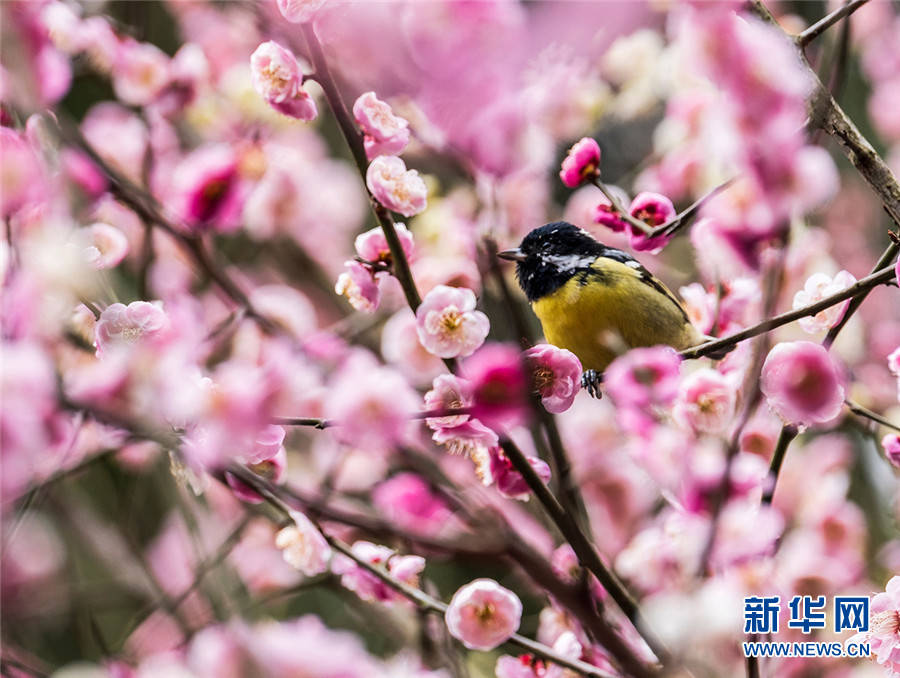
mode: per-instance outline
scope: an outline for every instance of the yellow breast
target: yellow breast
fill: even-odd
[[[642,280],[638,271],[618,261],[603,259],[602,266],[595,262],[590,272],[577,274],[556,291],[533,302],[532,307],[541,322],[546,339],[551,344],[570,350],[578,356],[584,369],[604,370],[615,357],[630,348],[666,344],[681,350],[700,342],[701,336],[687,320],[674,296],[660,283],[661,290]]]

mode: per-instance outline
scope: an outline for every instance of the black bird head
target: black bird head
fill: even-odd
[[[530,301],[534,301],[562,287],[572,276],[589,269],[596,257],[611,250],[597,241],[586,231],[566,222],[553,222],[535,229],[524,238],[518,248],[501,252],[497,256],[517,262],[517,276],[520,286]]]

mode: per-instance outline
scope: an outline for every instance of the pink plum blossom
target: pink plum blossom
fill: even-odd
[[[429,485],[420,475],[403,471],[378,485],[372,492],[373,504],[390,520],[405,529],[426,534],[434,534],[440,532],[452,518],[452,513],[446,503]]]
[[[539,394],[543,405],[547,411],[557,414],[570,408],[581,386],[582,366],[577,357],[569,351],[549,344],[541,344],[528,349],[524,354],[533,372],[532,378],[534,386]]]
[[[897,379],[897,397],[900,401],[900,347],[899,347],[889,355],[887,361],[889,370]]]
[[[669,407],[677,396],[680,359],[675,351],[665,346],[632,349],[612,362],[607,368],[604,375],[605,390],[620,409],[621,424],[627,429],[643,435],[650,432],[655,420],[654,413],[656,409]]]
[[[345,297],[354,309],[362,312],[371,313],[378,309],[381,297],[381,293],[375,275],[371,269],[358,261],[348,260],[345,264],[345,271],[341,273],[335,285],[335,293]]]
[[[704,334],[709,332],[713,327],[715,320],[716,307],[718,301],[716,293],[712,291],[707,291],[701,283],[692,283],[686,286],[679,288],[678,292],[692,325]]]
[[[192,152],[179,163],[173,175],[173,185],[177,187],[179,200],[178,209],[179,215],[188,229],[198,231],[215,230],[219,232],[230,232],[237,228],[243,204],[243,195],[238,172],[238,157],[229,145],[217,144],[200,148]]]
[[[416,170],[407,170],[404,161],[398,157],[379,155],[371,161],[366,174],[366,183],[369,190],[378,202],[388,209],[408,217],[418,214],[426,208],[427,190],[425,183]]]
[[[9,216],[25,205],[37,202],[42,196],[42,171],[36,154],[24,135],[3,125],[0,129],[0,153],[4,158],[2,175],[0,173],[0,213],[5,217]]]
[[[273,108],[284,115],[304,121],[312,121],[317,115],[317,108],[315,102],[306,91],[302,89],[302,74],[296,58],[290,51],[273,41],[268,41],[259,45],[251,56],[251,73],[254,88],[266,101]]]
[[[328,566],[332,556],[332,550],[321,533],[304,514],[294,510],[291,514],[293,524],[281,529],[275,537],[275,546],[283,552],[284,561],[307,576],[315,576],[328,570]]]
[[[597,223],[605,226],[614,232],[619,233],[624,231],[628,228],[628,224],[622,217],[610,200],[605,196],[600,196],[593,212],[593,220]],[[613,186],[608,188],[618,200],[621,205],[629,201],[626,193],[617,187]]]
[[[570,188],[576,188],[581,184],[599,175],[599,167],[601,152],[599,145],[593,138],[583,137],[571,147],[562,163],[559,175],[564,185]]]
[[[489,426],[499,426],[512,425],[520,421],[524,416],[527,405],[527,393],[528,381],[523,368],[521,355],[512,345],[496,343],[492,343],[485,346],[465,361],[463,371],[471,385],[473,415]]]
[[[341,584],[349,590],[355,592],[362,600],[385,602],[405,601],[403,597],[374,574],[359,565],[352,559],[342,554],[337,554],[332,561],[332,571],[341,576]],[[425,559],[419,556],[400,555],[390,548],[365,541],[356,541],[351,548],[353,554],[360,559],[373,565],[378,565],[385,568],[391,576],[406,584],[414,587],[418,586],[419,575],[425,566]]]
[[[428,384],[445,369],[439,358],[426,350],[419,341],[415,316],[407,306],[398,311],[385,323],[381,337],[381,352],[387,362],[395,366],[413,383],[418,386]]]
[[[469,381],[450,374],[441,374],[434,379],[432,389],[425,394],[424,399],[426,409],[430,411],[458,410],[470,407],[472,403],[472,386]],[[470,419],[470,414],[462,411],[462,413],[439,416],[433,416],[426,419],[426,423],[433,428],[453,427],[466,422]]]
[[[278,8],[284,18],[288,21],[294,23],[303,23],[311,21],[318,11],[326,4],[327,0],[276,0]]]
[[[736,388],[730,380],[714,369],[704,368],[691,373],[683,379],[679,387],[679,393],[673,408],[673,418],[685,427],[698,433],[720,434],[725,432],[732,418],[736,401]]]
[[[258,432],[251,449],[248,454],[242,456],[243,460],[252,472],[275,484],[281,482],[287,467],[287,456],[283,443],[285,436],[285,431],[282,426],[270,425]],[[265,499],[236,476],[226,470],[226,480],[238,498],[249,503],[260,503]]]
[[[120,46],[117,57],[113,63],[113,84],[117,97],[126,104],[142,106],[152,102],[161,92],[168,82],[169,74],[169,57],[153,44],[126,40]]]
[[[105,269],[114,267],[120,263],[129,252],[129,244],[127,238],[118,228],[105,223],[98,222],[87,227],[92,242],[86,249],[85,253],[90,264],[96,269]]]
[[[491,476],[500,494],[508,498],[527,501],[531,493],[530,487],[525,479],[515,468],[513,464],[499,447],[491,450],[491,461],[490,468]],[[551,475],[551,470],[548,464],[539,458],[533,457],[527,457],[527,461],[543,483],[549,482]]]
[[[419,397],[404,378],[396,371],[388,367],[378,365],[372,357],[360,351],[347,359],[332,380],[324,405],[325,414],[336,421],[335,431],[342,441],[361,447],[384,450],[403,440],[407,432],[410,415],[419,408]]]
[[[450,453],[469,457],[476,465],[476,473],[485,485],[491,484],[492,480],[489,467],[490,459],[489,451],[497,446],[499,441],[497,433],[483,424],[477,419],[470,419],[465,422],[456,426],[436,428],[432,438],[435,443],[446,447]]]
[[[487,463],[489,459],[489,450],[496,447],[499,443],[497,434],[467,413],[426,418],[426,423],[434,432],[432,439],[439,445],[446,446],[451,453],[469,456],[476,464],[483,482],[488,485],[491,480]],[[425,409],[441,411],[470,408],[473,403],[472,384],[468,380],[452,375],[443,374],[435,378],[432,389],[425,394]]]
[[[354,117],[364,133],[364,143],[367,156],[369,160],[379,155],[398,155],[404,150],[409,141],[410,135],[407,120],[394,114],[390,106],[376,97],[375,93],[370,91],[363,94],[357,99],[353,106],[353,113]]]
[[[629,208],[631,216],[645,223],[652,228],[664,224],[677,215],[672,201],[660,194],[649,192],[643,192],[634,197]],[[672,236],[662,234],[651,239],[639,230],[629,225],[630,237],[630,244],[634,250],[656,252],[663,248]]]
[[[900,675],[900,576],[894,576],[888,581],[885,591],[877,594],[871,599],[869,631],[854,636],[848,642],[867,642],[870,646],[872,658],[885,669],[889,678]]]
[[[796,293],[793,300],[793,309],[797,309],[807,306],[846,289],[856,282],[856,278],[846,270],[842,270],[833,277],[820,273],[814,274],[807,279],[803,289]],[[820,311],[813,316],[801,318],[798,322],[801,328],[808,333],[812,334],[829,329],[842,318],[850,300],[834,305]]]
[[[893,433],[889,433],[882,438],[882,446],[889,461],[896,467],[900,467],[900,435]]]
[[[95,332],[95,341],[98,356],[104,356],[112,351],[146,341],[158,341],[164,338],[170,327],[170,323],[161,303],[152,303],[144,301],[135,301],[127,305],[116,303],[109,306],[101,314],[97,322]]]
[[[477,579],[462,587],[453,595],[445,614],[445,620],[450,634],[459,640],[469,649],[490,650],[507,641],[516,631],[520,624],[522,612],[522,603],[514,593],[490,579]]]
[[[887,361],[888,368],[891,373],[900,378],[900,345],[888,356]]]
[[[496,678],[566,678],[571,672],[559,665],[541,659],[531,654],[526,654],[516,657],[505,655],[499,657],[495,668]],[[580,659],[584,649],[573,631],[563,631],[552,645],[553,650],[560,655],[570,659]]]
[[[149,132],[146,125],[141,118],[120,104],[107,101],[93,106],[86,114],[81,124],[82,132],[91,146],[104,161],[133,181],[141,183],[145,156],[149,143]]]
[[[845,391],[843,374],[826,349],[818,344],[806,341],[780,342],[769,352],[762,369],[760,386],[769,404],[779,416],[786,421],[801,424],[825,423],[835,418],[840,412],[843,405]]]
[[[97,198],[103,194],[108,185],[108,181],[86,154],[80,151],[72,149],[63,149],[60,153],[59,159],[61,168],[68,180],[91,198]]]
[[[476,301],[474,293],[468,289],[438,285],[427,294],[422,303],[416,311],[417,329],[420,342],[430,353],[442,358],[449,358],[469,356],[482,345],[489,331],[489,321],[485,314],[475,309]]]
[[[369,262],[391,263],[391,254],[388,243],[383,231],[380,227],[376,227],[356,237],[354,244],[355,249],[359,257]],[[413,235],[403,223],[394,223],[394,228],[407,260],[412,261],[415,253]]]
[[[84,50],[92,66],[104,74],[111,71],[117,58],[120,47],[120,42],[106,17],[96,15],[84,18],[79,24],[79,43]]]

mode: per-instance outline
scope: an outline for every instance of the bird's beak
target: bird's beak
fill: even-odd
[[[521,262],[525,260],[527,256],[517,248],[513,249],[502,251],[497,254],[498,257],[503,259],[512,261]]]

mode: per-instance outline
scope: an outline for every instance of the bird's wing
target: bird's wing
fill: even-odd
[[[623,251],[614,248],[606,247],[599,256],[607,258],[619,262],[632,271],[635,277],[645,284],[651,287],[669,299],[675,306],[686,323],[690,324],[689,318],[680,300],[655,276],[649,271],[635,258]]]

